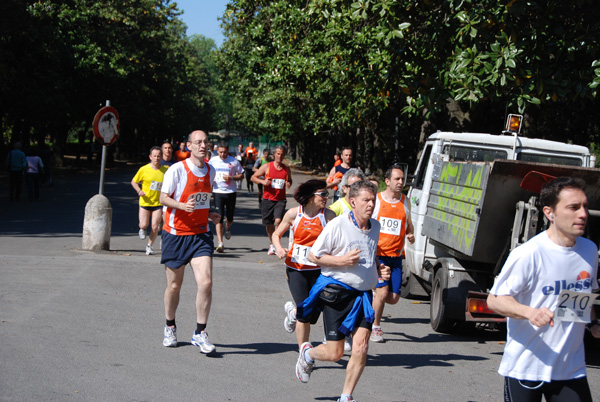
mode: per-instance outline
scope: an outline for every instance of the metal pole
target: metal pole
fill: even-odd
[[[101,168],[100,173],[99,195],[103,195],[104,181],[105,172],[106,160],[107,146],[103,144],[102,149]],[[110,106],[110,101],[106,99],[106,107]]]

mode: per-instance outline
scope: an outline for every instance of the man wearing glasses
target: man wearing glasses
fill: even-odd
[[[212,298],[212,257],[214,246],[212,235],[209,230],[208,218],[216,225],[220,219],[220,213],[210,212],[210,201],[215,173],[214,169],[204,162],[209,142],[205,132],[197,130],[188,135],[187,146],[191,153],[190,157],[171,166],[165,174],[160,199],[165,208],[161,262],[165,264],[167,284],[164,296],[166,323],[164,330],[163,345],[169,347],[177,346],[175,315],[178,306],[180,290],[183,280],[185,266],[190,263],[197,285],[196,305],[197,325],[191,344],[200,347],[201,352],[207,354],[215,351],[215,346],[209,341],[206,329]]]

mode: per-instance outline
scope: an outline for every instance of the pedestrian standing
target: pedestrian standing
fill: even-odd
[[[15,142],[12,150],[8,153],[5,164],[9,172],[9,195],[10,201],[20,201],[20,197],[21,193],[24,174],[28,167],[25,153],[21,149],[22,146],[20,142]]]
[[[36,149],[33,148],[28,150],[28,154],[26,157],[27,165],[26,176],[26,180],[28,193],[28,197],[29,201],[39,200],[40,195],[40,188],[42,180],[42,176],[44,167],[43,163],[41,159],[38,155]]]

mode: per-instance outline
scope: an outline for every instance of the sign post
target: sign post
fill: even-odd
[[[107,147],[115,142],[119,133],[119,119],[118,112],[112,107],[110,107],[110,101],[106,100],[106,106],[100,109],[95,115],[93,123],[93,129],[95,137],[102,145],[101,173],[100,177],[99,194],[103,194],[105,168],[106,164],[106,155]]]
[[[110,103],[107,99],[106,105],[97,112],[94,118],[93,125],[93,129],[95,137],[102,145],[102,157],[99,193],[91,198],[88,202],[85,209],[82,242],[82,248],[85,250],[110,250],[110,239],[112,223],[112,208],[108,199],[103,195],[104,177],[106,162],[106,157],[107,147],[115,142],[118,136],[119,130],[119,118],[116,109],[110,107]]]

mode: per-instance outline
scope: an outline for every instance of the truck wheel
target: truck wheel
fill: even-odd
[[[410,299],[414,299],[416,295],[412,292],[414,288],[416,279],[408,269],[407,267],[402,267],[402,278],[400,294],[402,298]]]
[[[448,282],[447,273],[448,272],[441,268],[435,273],[432,289],[430,307],[430,323],[432,327],[436,332],[445,333],[452,333],[456,328],[456,321],[446,317],[446,297],[448,289]]]

